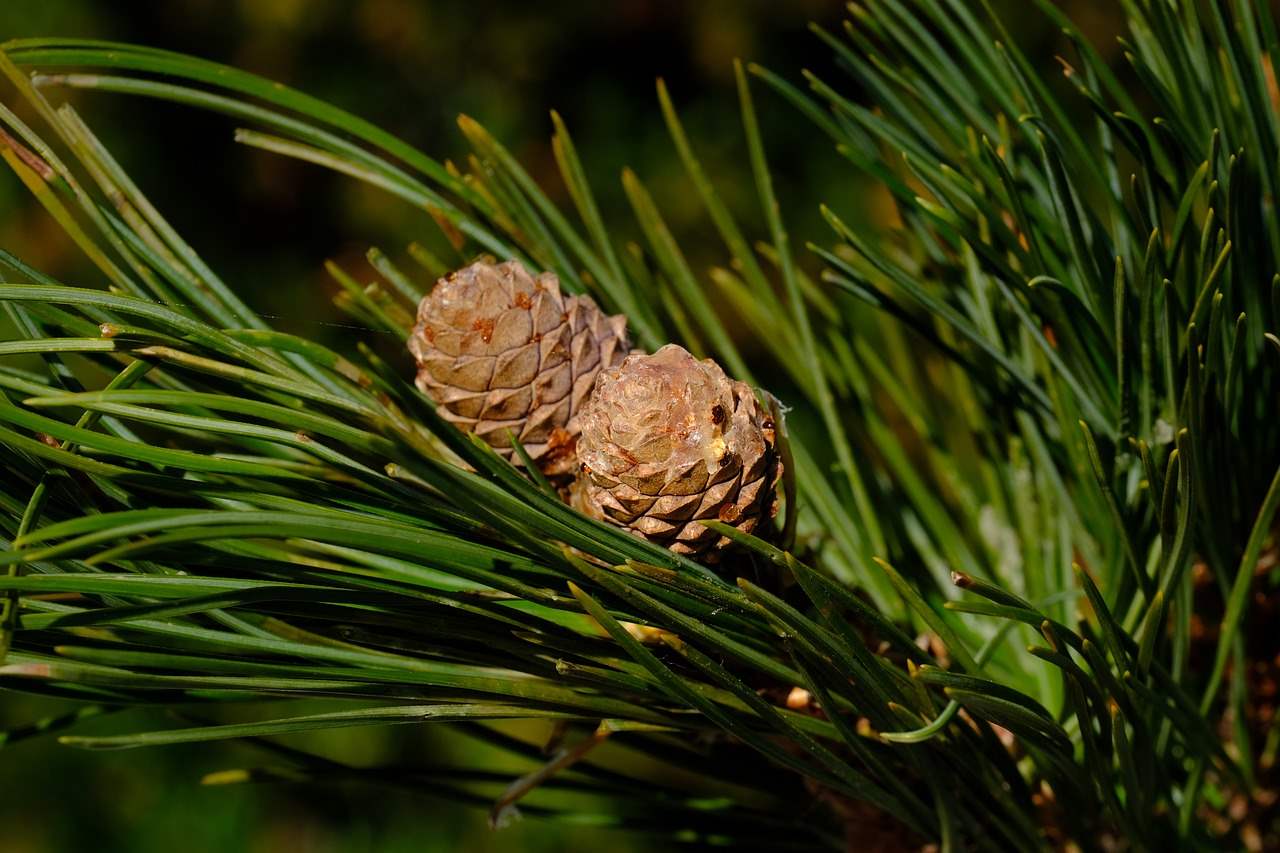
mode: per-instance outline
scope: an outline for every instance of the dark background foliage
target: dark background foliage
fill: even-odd
[[[653,78],[663,76],[715,182],[740,221],[755,222],[732,79],[732,58],[749,58],[794,76],[798,68],[830,62],[806,28],[810,19],[838,27],[843,4],[826,0],[751,0],[572,2],[479,2],[391,0],[188,0],[136,5],[87,0],[10,0],[0,4],[0,38],[61,35],[133,41],[190,53],[253,70],[356,112],[440,157],[465,150],[454,121],[460,111],[473,115],[507,144],[553,196],[564,200],[550,153],[548,108],[555,107],[569,124],[606,211],[626,208],[616,174],[629,164],[647,180],[698,270],[714,259],[715,248],[674,156],[654,98]],[[201,774],[261,759],[245,746],[86,754],[34,740],[0,752],[0,820],[4,851],[299,850],[561,850],[607,843],[616,851],[649,849],[644,841],[524,822],[493,835],[481,813],[424,797],[339,787],[197,786]],[[77,106],[153,201],[232,286],[283,328],[333,344],[364,333],[337,314],[328,300],[336,289],[320,266],[330,256],[356,268],[371,243],[395,251],[432,226],[427,216],[366,187],[304,164],[237,146],[225,120],[170,105],[102,96],[77,99]],[[763,117],[778,188],[797,234],[821,233],[818,201],[833,205],[848,221],[873,223],[890,209],[879,191],[859,183],[808,125],[772,101]],[[98,279],[15,179],[0,178],[0,245],[68,283],[86,284]],[[381,761],[484,763],[479,747],[416,727],[330,733],[303,742],[354,763]],[[37,701],[5,696],[0,725],[33,718]],[[1028,53],[1049,55],[1052,35],[1040,22],[1026,22]],[[1106,2],[1075,10],[1083,26],[1107,33]],[[544,727],[512,727],[531,742],[547,736]]]
[[[824,0],[683,3],[636,0],[601,4],[381,0],[345,4],[334,0],[188,0],[130,8],[81,0],[19,1],[0,10],[0,33],[7,37],[53,33],[151,44],[241,66],[356,112],[442,158],[466,150],[455,122],[458,113],[470,113],[510,147],[556,199],[567,201],[551,156],[549,108],[558,110],[575,133],[606,210],[626,207],[617,175],[625,164],[637,170],[669,209],[676,236],[686,236],[700,211],[678,203],[687,193],[656,105],[653,80],[662,75],[731,207],[750,209],[754,190],[742,179],[741,124],[732,92],[732,60],[741,56],[784,69],[829,60],[806,29],[811,19],[838,27],[842,5]],[[374,190],[328,172],[235,145],[227,122],[215,116],[134,99],[82,98],[76,104],[154,201],[256,309],[285,318],[284,326],[339,319],[326,297],[336,290],[319,265],[325,257],[357,260],[371,243],[394,251],[433,227],[425,213],[411,211]],[[817,189],[830,204],[858,205],[858,188],[838,183],[841,164],[802,122],[787,120],[771,128],[781,190],[812,200],[796,207],[817,223]],[[27,214],[25,193],[15,181],[0,186],[0,243],[24,247],[29,261],[64,278],[74,268],[69,246],[42,217]],[[306,335],[337,335],[311,328]]]

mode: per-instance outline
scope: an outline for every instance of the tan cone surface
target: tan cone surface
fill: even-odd
[[[729,379],[712,360],[699,361],[678,345],[666,345],[652,355],[631,354],[617,367],[600,371],[594,392],[582,412],[578,453],[582,466],[575,500],[582,509],[680,553],[712,559],[730,541],[697,522],[700,518],[719,520],[750,533],[776,512],[776,488],[780,467],[774,445],[774,428],[748,385]]]
[[[476,263],[442,278],[419,306],[418,318],[408,345],[418,364],[416,383],[438,405],[441,415],[465,431],[473,432],[510,458],[512,451],[506,432],[511,429],[538,466],[551,475],[572,471],[579,413],[601,368],[619,364],[629,351],[624,316],[606,316],[588,296],[562,295],[557,277],[549,272],[534,277],[517,261],[498,264]]]

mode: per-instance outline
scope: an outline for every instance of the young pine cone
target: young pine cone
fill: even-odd
[[[601,368],[618,364],[630,350],[623,315],[605,316],[589,297],[562,295],[557,277],[548,271],[533,277],[518,261],[499,264],[475,263],[439,280],[419,306],[417,322],[407,345],[418,363],[417,386],[438,405],[441,415],[464,431],[473,432],[509,459],[513,451],[506,431],[512,431],[540,469],[549,475],[568,474],[574,469],[579,413]]]
[[[776,485],[781,472],[772,422],[747,384],[732,380],[711,360],[699,361],[678,345],[666,345],[652,355],[630,354],[618,367],[600,371],[594,392],[583,409],[578,450],[582,467],[574,498],[580,509],[681,553],[715,562],[729,541],[697,520],[720,520],[748,533],[776,513]]]

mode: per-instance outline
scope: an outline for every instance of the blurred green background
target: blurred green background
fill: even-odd
[[[634,235],[617,174],[628,164],[647,182],[697,270],[721,259],[718,246],[674,156],[654,96],[654,77],[664,76],[707,170],[740,221],[758,234],[759,216],[745,158],[732,74],[734,57],[755,60],[795,78],[803,66],[837,78],[826,51],[806,27],[811,19],[837,30],[845,7],[834,0],[612,0],[598,3],[434,0],[178,0],[139,4],[86,0],[1,0],[0,39],[55,35],[133,41],[195,54],[272,77],[368,118],[440,159],[466,150],[454,120],[465,111],[504,141],[557,201],[567,202],[549,149],[549,108],[557,108],[570,127],[607,219],[619,224],[621,240]],[[435,799],[425,790],[411,795],[353,785],[198,785],[204,773],[271,762],[259,749],[235,744],[89,754],[35,739],[0,749],[0,848],[5,853],[60,851],[430,851],[653,850],[653,843],[618,832],[524,821],[493,833],[482,810]],[[364,250],[376,244],[395,256],[432,225],[426,215],[359,183],[307,165],[236,145],[228,121],[177,106],[109,95],[86,97],[58,90],[54,98],[69,98],[157,206],[224,278],[279,327],[341,348],[362,334],[330,304],[336,287],[321,268],[326,257],[362,271]],[[873,224],[889,215],[882,192],[863,181],[786,104],[757,95],[775,180],[797,243],[826,236],[816,206],[826,201],[848,221]],[[499,759],[474,742],[422,726],[328,732],[290,742],[363,766],[392,762],[491,766]],[[82,285],[100,280],[14,178],[0,173],[0,246],[61,280]],[[0,693],[0,727],[24,724],[57,708],[41,699]],[[1051,56],[1051,29],[1019,15],[1031,55]],[[1086,29],[1107,33],[1108,2],[1074,4]],[[115,727],[164,727],[173,721],[138,711]],[[548,728],[534,725],[511,729],[531,743],[546,739]],[[114,724],[91,720],[85,730],[104,731]]]
[[[233,64],[276,79],[370,119],[439,159],[464,156],[467,149],[455,122],[459,112],[473,116],[503,141],[558,202],[569,204],[550,151],[550,109],[556,108],[568,123],[607,217],[632,227],[618,175],[628,165],[646,181],[696,262],[715,258],[697,204],[693,204],[657,106],[654,79],[662,75],[712,177],[748,225],[758,221],[734,92],[732,59],[742,57],[794,73],[811,63],[826,72],[827,53],[807,30],[809,20],[838,28],[844,5],[833,0],[701,0],[612,0],[604,3],[435,0],[171,0],[165,3],[125,4],[87,0],[8,0],[0,5],[0,36],[69,35],[145,43]],[[365,249],[376,244],[393,255],[434,227],[428,217],[374,189],[322,169],[237,145],[228,119],[145,99],[57,90],[53,96],[72,101],[165,216],[252,305],[288,330],[331,341],[342,332],[313,325],[347,320],[328,301],[337,289],[320,266],[326,257],[363,271]],[[787,106],[774,98],[765,117],[780,190],[815,227],[819,187],[829,204],[860,208],[860,189],[840,160]],[[55,277],[89,274],[46,216],[37,215],[16,180],[0,180],[0,242]]]

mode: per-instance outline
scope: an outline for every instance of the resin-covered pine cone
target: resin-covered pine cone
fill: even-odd
[[[776,513],[776,486],[782,469],[775,447],[774,425],[747,384],[729,379],[712,360],[699,361],[678,345],[666,345],[652,355],[632,354],[616,368],[602,370],[582,414],[578,451],[581,468],[574,498],[580,509],[683,554],[714,561],[729,541],[697,520],[720,520],[750,534]]]
[[[579,413],[601,369],[620,363],[630,350],[623,315],[606,316],[588,296],[562,295],[556,275],[544,272],[534,277],[517,261],[496,264],[477,262],[441,279],[419,305],[417,323],[407,344],[418,365],[416,384],[438,405],[441,415],[465,431],[473,432],[509,459],[513,453],[507,432],[513,432],[534,461],[547,474],[569,474],[574,468]]]

